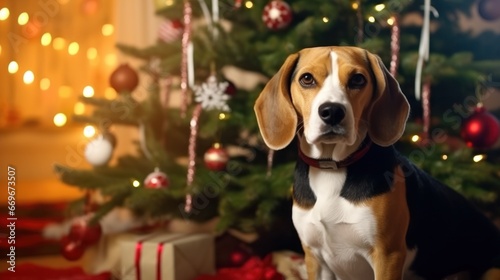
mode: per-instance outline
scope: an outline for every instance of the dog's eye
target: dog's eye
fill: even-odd
[[[304,73],[304,74],[300,76],[299,81],[300,84],[305,87],[311,87],[311,86],[315,85],[315,81],[313,75],[309,73]]]
[[[362,88],[366,83],[367,82],[365,77],[361,74],[354,74],[349,80],[348,84],[349,88],[353,88],[355,89]]]

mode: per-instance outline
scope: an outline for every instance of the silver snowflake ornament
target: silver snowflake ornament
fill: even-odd
[[[229,95],[225,93],[226,90],[229,84],[228,82],[217,82],[216,77],[212,75],[208,78],[206,83],[202,83],[201,86],[197,86],[194,88],[195,92],[195,101],[200,103],[203,109],[208,111],[213,110],[219,110],[229,112],[230,110],[227,102],[230,97]]]

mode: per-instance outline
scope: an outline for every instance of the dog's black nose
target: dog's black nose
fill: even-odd
[[[320,117],[325,123],[330,125],[333,126],[338,124],[344,119],[346,110],[344,105],[337,103],[328,102],[323,104],[319,106],[318,113]]]

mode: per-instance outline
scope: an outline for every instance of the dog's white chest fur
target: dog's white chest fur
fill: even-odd
[[[324,269],[325,265],[336,275],[337,279],[373,279],[373,272],[369,253],[374,243],[376,228],[376,222],[371,209],[363,204],[356,205],[341,197],[340,193],[346,178],[346,171],[322,170],[310,167],[309,180],[311,188],[316,197],[316,202],[313,208],[306,210],[294,205],[293,212],[293,221],[303,245],[308,246],[316,257],[323,268],[319,271],[321,279],[331,279],[330,271]]]

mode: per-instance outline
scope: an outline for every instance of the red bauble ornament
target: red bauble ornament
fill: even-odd
[[[500,123],[494,116],[487,112],[485,108],[480,106],[475,109],[473,114],[464,121],[461,131],[461,135],[464,140],[469,147],[479,148],[482,149],[489,148],[495,144],[498,140],[500,136]]]
[[[63,238],[62,242],[61,251],[62,256],[66,259],[70,261],[74,261],[79,259],[83,256],[85,249],[85,247],[82,242],[75,241],[68,238]]]
[[[209,169],[213,171],[222,171],[226,169],[227,161],[228,163],[229,157],[227,151],[218,144],[216,144],[205,153],[204,158],[205,166]]]
[[[494,21],[500,18],[500,0],[479,0],[478,3],[478,12],[481,17],[486,20],[490,21]]]
[[[236,86],[231,81],[227,80],[226,81],[228,84],[227,89],[226,87],[225,93],[231,96],[234,96],[236,94],[237,90]]]
[[[147,188],[157,189],[160,188],[168,188],[170,184],[170,182],[166,174],[160,171],[158,170],[160,169],[155,169],[155,171],[151,173],[145,178],[144,182],[144,186]]]
[[[98,242],[101,237],[102,233],[102,229],[99,223],[95,225],[89,226],[87,219],[79,219],[72,224],[70,230],[68,237],[71,241],[78,242],[85,246],[94,244]]]
[[[130,92],[134,90],[137,86],[139,82],[139,78],[137,72],[133,69],[127,64],[121,64],[111,75],[109,81],[111,86],[115,91],[119,93],[124,92]]]
[[[238,267],[245,263],[251,256],[251,255],[246,252],[242,251],[233,251],[232,253],[231,251],[230,258],[231,266]]]
[[[272,30],[277,30],[282,29],[288,27],[292,20],[292,10],[290,6],[286,2],[277,0],[273,0],[268,3],[264,8],[262,19],[267,27]]]
[[[171,43],[177,40],[182,36],[183,32],[184,26],[181,20],[177,19],[171,20],[167,20],[161,23],[159,27],[158,36],[161,40],[167,43]]]
[[[89,16],[87,15],[92,15],[96,13],[97,12],[99,7],[99,3],[98,0],[84,0],[81,4],[81,9],[83,14]]]

